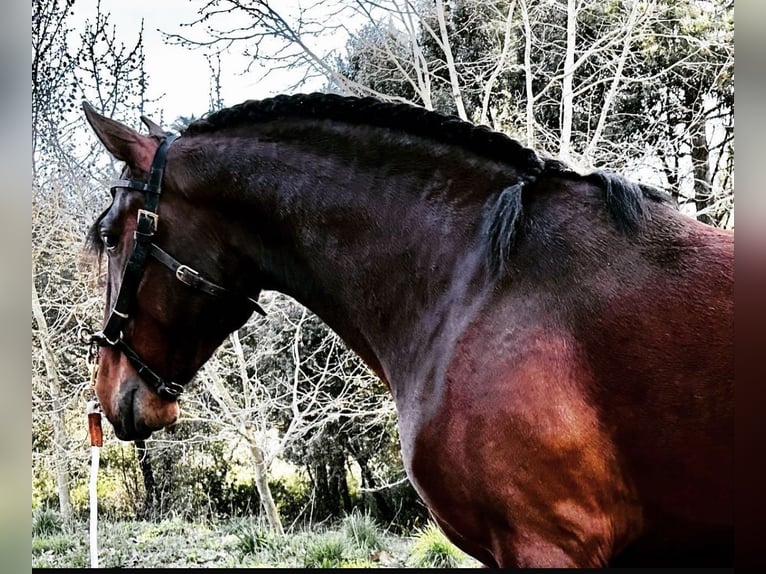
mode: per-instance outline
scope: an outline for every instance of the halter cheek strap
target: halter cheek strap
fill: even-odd
[[[178,136],[168,133],[155,152],[147,183],[136,180],[117,180],[112,183],[111,188],[125,187],[141,191],[145,194],[144,207],[138,210],[133,249],[124,270],[117,299],[102,331],[94,335],[94,339],[101,344],[116,346],[121,339],[124,324],[127,320],[143,275],[152,240],[156,231],[158,220],[157,209],[161,192],[161,184],[169,147]]]
[[[150,255],[155,259],[170,269],[174,274],[177,280],[190,287],[214,296],[235,296],[246,299],[249,304],[262,316],[266,316],[266,313],[255,299],[238,290],[223,287],[205,278],[197,271],[187,265],[181,263],[153,242],[150,246]]]
[[[103,346],[110,346],[120,351],[131,363],[142,380],[161,397],[168,400],[176,400],[183,390],[182,385],[164,379],[149,367],[123,338],[124,325],[129,318],[145,268],[148,257],[151,256],[171,270],[179,281],[188,286],[214,296],[233,295],[244,298],[261,316],[266,314],[256,300],[239,291],[223,287],[203,277],[198,271],[181,263],[153,242],[159,219],[157,212],[161,191],[161,185],[169,147],[178,135],[168,133],[155,153],[147,182],[121,179],[112,182],[111,188],[127,188],[143,192],[145,196],[144,207],[138,210],[133,249],[124,270],[119,292],[115,303],[103,329],[91,336],[91,342]]]

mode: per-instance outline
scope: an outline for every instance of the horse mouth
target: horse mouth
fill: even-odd
[[[118,420],[112,423],[116,437],[124,441],[129,441],[144,440],[150,437],[153,431],[143,424],[137,421],[138,408],[137,407],[137,395],[138,387],[136,386],[126,393],[123,396],[118,413]]]

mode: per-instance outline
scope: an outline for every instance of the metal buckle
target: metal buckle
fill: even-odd
[[[175,273],[177,279],[183,283],[189,285],[191,285],[190,281],[185,277],[185,274],[188,273],[196,277],[199,277],[199,273],[195,270],[191,268],[184,264],[180,264]]]
[[[111,340],[106,336],[102,330],[92,334],[91,337],[91,342],[95,342],[100,346],[106,346],[104,345],[112,346],[116,346],[120,340],[122,336],[122,331],[119,335],[116,340]]]
[[[147,210],[143,209],[138,209],[138,222],[143,216],[151,220],[152,233],[157,230],[158,222],[158,214],[152,211]],[[137,226],[138,229],[138,223]]]
[[[168,395],[174,399],[181,395],[184,389],[182,385],[171,381],[172,382],[166,382],[158,389],[158,393],[164,393]]]

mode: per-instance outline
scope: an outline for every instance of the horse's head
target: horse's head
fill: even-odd
[[[237,283],[243,263],[228,243],[230,234],[221,216],[194,205],[183,188],[185,168],[181,153],[169,146],[173,138],[143,117],[151,132],[147,136],[97,113],[84,103],[86,117],[101,142],[115,158],[126,163],[121,178],[112,185],[113,202],[91,227],[88,242],[101,253],[106,252],[108,272],[104,329],[93,338],[100,348],[95,390],[102,408],[119,438],[129,440],[146,438],[154,431],[174,423],[179,415],[178,394],[229,333],[243,324],[258,305],[250,297],[257,298],[258,288]]]

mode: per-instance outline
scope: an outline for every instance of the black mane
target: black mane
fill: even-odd
[[[491,160],[509,164],[520,171],[519,181],[490,200],[485,214],[484,231],[490,265],[497,270],[502,269],[523,226],[523,200],[525,188],[543,176],[552,176],[586,180],[604,190],[605,205],[618,229],[626,233],[637,233],[643,225],[646,201],[663,202],[668,201],[666,194],[648,186],[632,182],[617,174],[599,170],[583,176],[562,162],[551,158],[543,158],[517,141],[486,126],[469,123],[455,116],[442,114],[409,104],[385,102],[371,97],[364,98],[321,93],[281,95],[261,100],[249,100],[229,108],[220,110],[192,123],[184,130],[183,135],[191,137],[233,127],[291,117],[325,119],[387,128],[461,147]]]
[[[238,126],[292,117],[327,119],[386,128],[436,140],[443,143],[462,147],[486,158],[513,165],[526,175],[533,177],[542,172],[545,162],[531,149],[525,147],[519,142],[486,126],[471,124],[455,116],[442,114],[409,104],[385,102],[371,97],[363,98],[333,94],[313,93],[311,94],[281,95],[261,100],[249,100],[235,106],[217,111],[202,119],[192,122],[183,133],[190,136]]]

